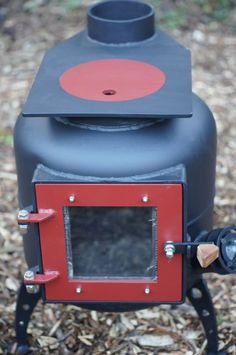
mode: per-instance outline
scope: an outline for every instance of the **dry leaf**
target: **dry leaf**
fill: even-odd
[[[135,328],[133,324],[129,321],[129,319],[122,314],[121,313],[121,317],[120,318],[123,325],[129,330],[133,330]]]
[[[10,290],[15,291],[17,291],[19,287],[19,283],[14,279],[10,278],[7,278],[5,282],[6,287]]]
[[[58,341],[55,338],[47,336],[40,336],[38,339],[39,345],[42,347],[50,347],[50,349],[56,349],[59,345]]]
[[[90,346],[94,345],[84,336],[78,336],[78,339],[86,345]]]
[[[196,340],[201,335],[201,331],[188,330],[184,332],[184,337],[188,340]]]
[[[140,346],[161,347],[159,348],[161,348],[173,345],[174,343],[174,342],[173,338],[168,335],[157,336],[155,335],[141,335],[143,336],[136,337],[136,340]]]

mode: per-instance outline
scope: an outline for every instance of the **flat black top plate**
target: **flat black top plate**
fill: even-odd
[[[153,38],[149,40],[134,44],[118,45],[107,45],[96,42],[89,39],[86,32],[82,32],[51,49],[47,52],[44,59],[23,109],[23,115],[33,117],[44,116],[77,117],[132,117],[157,118],[190,117],[192,113],[191,57],[190,51],[185,48],[163,32],[158,30]],[[164,72],[166,77],[166,83],[161,89],[147,96],[126,101],[118,101],[108,102],[85,99],[71,95],[64,91],[60,85],[60,78],[63,73],[71,68],[80,64],[96,60],[107,59],[115,59],[113,58],[141,61],[156,66]]]

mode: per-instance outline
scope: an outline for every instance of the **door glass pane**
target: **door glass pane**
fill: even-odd
[[[129,279],[142,278],[155,279],[157,276],[157,234],[156,230],[157,218],[157,213],[156,208],[148,207],[64,207],[64,214],[66,238],[68,260],[68,272],[70,278],[87,278],[100,279],[115,278]]]

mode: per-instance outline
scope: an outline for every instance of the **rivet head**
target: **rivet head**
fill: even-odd
[[[40,286],[36,284],[32,285],[27,284],[25,287],[26,287],[26,290],[28,294],[35,294],[39,292],[40,288]]]
[[[24,275],[24,279],[27,280],[33,280],[34,278],[34,272],[31,270],[27,270]]]
[[[144,195],[143,197],[142,195],[142,200],[145,204],[146,203],[150,200],[149,199],[148,195]]]
[[[76,200],[75,195],[70,195],[69,198],[69,202],[73,203],[74,201],[75,203],[75,198]]]
[[[150,294],[151,291],[149,287],[146,287],[144,290],[145,295],[146,294]]]
[[[80,286],[76,288],[76,293],[80,294],[82,292],[82,288]]]
[[[28,304],[24,304],[23,303],[22,308],[24,311],[29,311],[30,309],[30,305]]]
[[[191,289],[191,294],[194,299],[200,299],[202,298],[202,294],[201,290],[195,287]]]
[[[207,309],[203,309],[202,312],[202,316],[205,317],[211,316],[210,315],[210,314],[208,310]]]
[[[174,257],[175,251],[175,247],[172,241],[167,241],[169,242],[166,242],[164,249],[165,254],[168,259],[170,260]]]
[[[23,219],[21,220],[28,219],[29,213],[27,210],[23,209],[24,210],[20,210],[18,214],[18,219]]]
[[[23,235],[24,235],[28,232],[29,226],[28,224],[18,224],[18,228],[20,233]]]

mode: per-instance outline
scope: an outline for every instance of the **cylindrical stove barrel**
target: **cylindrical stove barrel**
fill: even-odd
[[[45,117],[31,118],[20,116],[17,122],[15,130],[15,147],[19,189],[19,196],[20,206],[24,207],[32,204],[32,179],[37,165],[42,164],[57,171],[75,175],[83,176],[85,180],[89,177],[96,181],[96,178],[107,177],[110,181],[117,178],[137,176],[157,172],[181,164],[186,167],[188,188],[187,197],[188,231],[194,239],[203,229],[208,230],[212,228],[213,203],[215,191],[216,134],[215,122],[209,109],[197,96],[193,95],[193,116],[189,118],[177,118],[154,123],[147,120],[150,124],[144,124],[140,121],[134,123],[132,119],[126,119],[113,127],[111,122],[103,119],[87,120],[80,119],[77,123],[66,120],[62,122],[55,119]],[[36,252],[31,238],[27,234],[24,238],[27,262],[31,265],[35,263]]]

